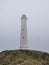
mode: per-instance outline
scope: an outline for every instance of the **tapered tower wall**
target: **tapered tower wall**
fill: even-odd
[[[21,18],[21,34],[20,45],[20,49],[28,49],[28,45],[27,32],[27,24],[26,20],[27,22],[27,18],[24,14]]]

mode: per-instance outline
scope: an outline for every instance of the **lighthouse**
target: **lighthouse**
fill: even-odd
[[[28,49],[28,45],[27,32],[27,21],[26,23],[27,19],[26,15],[23,15],[21,18],[21,31],[20,44],[20,49]]]

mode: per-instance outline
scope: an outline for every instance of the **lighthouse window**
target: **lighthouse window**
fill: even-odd
[[[24,32],[24,29],[23,30]]]
[[[24,35],[23,38],[24,40]]]

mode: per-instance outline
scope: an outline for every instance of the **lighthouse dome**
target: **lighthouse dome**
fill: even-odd
[[[27,18],[25,14],[21,17],[21,20],[25,19],[26,21],[27,19]]]

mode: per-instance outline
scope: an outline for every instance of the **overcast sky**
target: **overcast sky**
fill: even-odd
[[[28,39],[28,43],[29,49],[42,51],[47,52],[49,52],[49,0],[0,0],[0,51],[8,50],[15,49],[19,49],[20,45],[20,38],[21,32],[20,34],[21,30],[21,17],[24,13],[27,17],[29,19],[27,21],[27,25]]]

